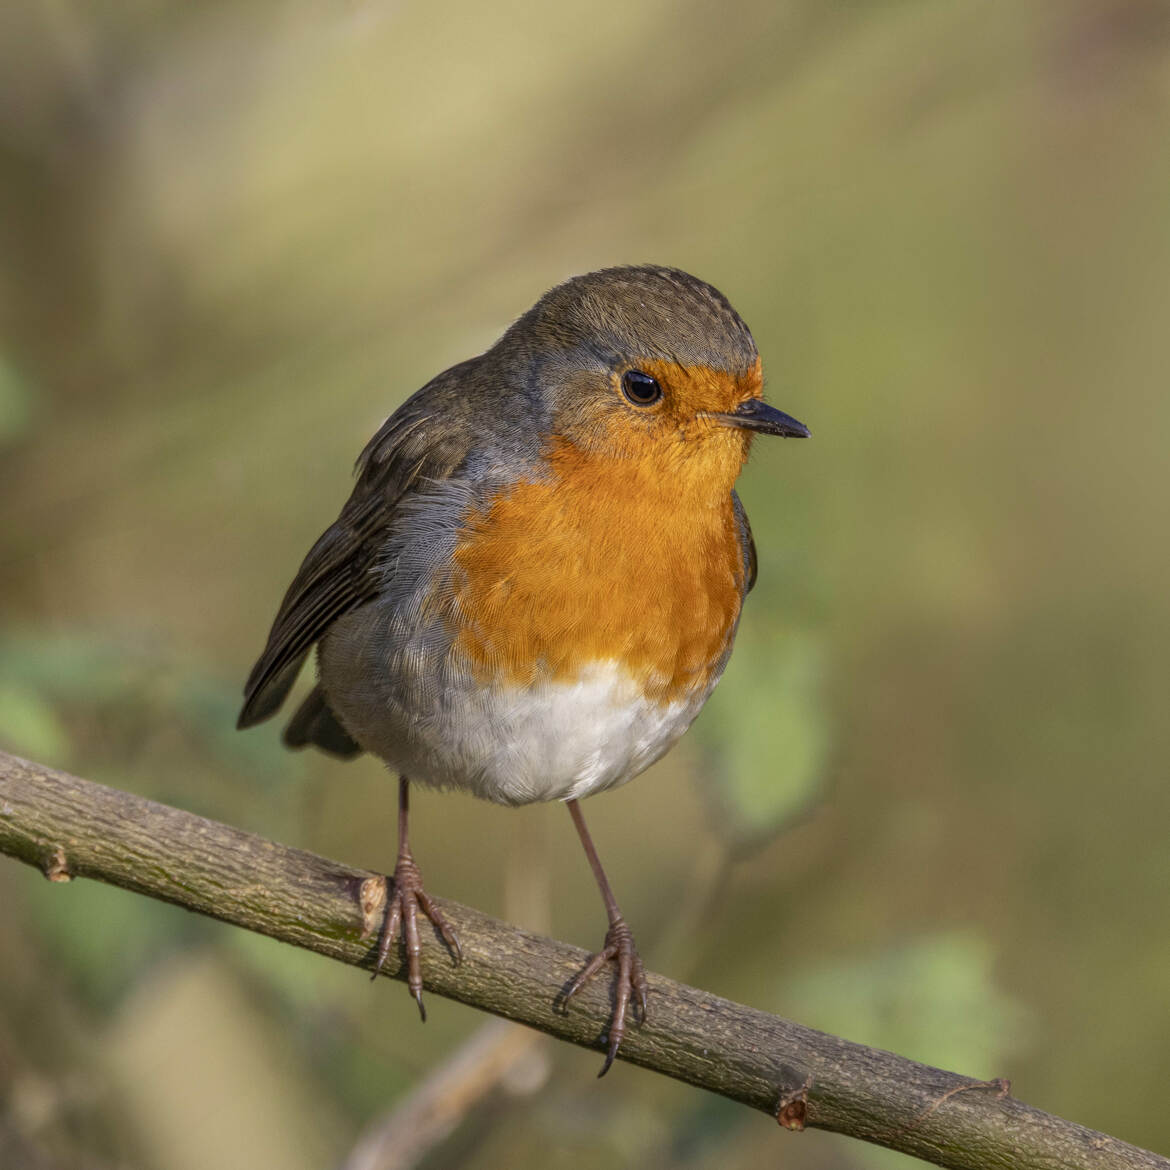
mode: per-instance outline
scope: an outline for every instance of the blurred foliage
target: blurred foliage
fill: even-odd
[[[797,816],[807,811],[822,788],[831,740],[824,690],[824,645],[809,631],[772,632],[764,627],[737,641],[734,670],[749,682],[736,686],[734,674],[730,684],[716,690],[695,730],[699,740],[711,746],[699,775],[700,783],[713,799],[717,821],[735,848],[768,843]]]
[[[158,735],[164,727],[172,750],[179,736],[222,773],[229,768],[250,785],[279,783],[282,789],[298,774],[297,756],[291,758],[270,740],[235,735],[234,724],[238,708],[238,689],[225,679],[202,672],[189,656],[181,660],[127,632],[121,636],[78,633],[50,635],[0,630],[0,734],[10,750],[25,751],[48,763],[67,764],[76,753],[69,726],[85,741],[84,764],[96,766],[95,752],[106,753],[121,762],[132,751],[143,752],[143,738]],[[99,743],[91,742],[96,730]]]
[[[27,433],[32,423],[32,394],[30,389],[0,352],[0,451]]]
[[[64,759],[68,749],[68,737],[52,706],[35,690],[19,683],[13,682],[0,686],[0,740],[9,750],[27,757],[52,762]]]
[[[891,947],[868,958],[851,957],[805,971],[785,981],[785,994],[799,1018],[813,1025],[875,1047],[896,1051],[919,1061],[945,1068],[962,1068],[970,1076],[991,1080],[1014,1054],[1031,1041],[1024,1010],[997,987],[994,972],[994,956],[986,940],[974,933],[954,931]]]
[[[1170,9],[1160,0],[737,3],[720,7],[647,0],[550,6],[246,0],[238,5],[18,0],[0,6],[0,742],[13,750],[362,865],[390,864],[394,792],[382,767],[283,752],[277,726],[233,732],[239,688],[298,559],[345,499],[351,462],[378,421],[437,370],[485,346],[544,289],[572,272],[647,258],[688,268],[722,288],[756,332],[773,401],[811,426],[809,443],[757,443],[740,488],[759,545],[760,573],[726,677],[692,734],[644,779],[589,805],[590,826],[648,960],[724,994],[977,1075],[1007,1075],[1027,1100],[1147,1146],[1170,1150],[1170,973],[1166,664],[1170,657],[1167,305],[1170,300]],[[41,883],[25,868],[0,864],[0,1144],[16,1168],[337,1165],[363,1126],[393,1106],[475,1031],[475,1013],[436,1003],[423,1030],[406,995],[310,957],[109,889]],[[626,1067],[596,1085],[594,1057],[558,1048],[551,1080],[536,1096],[500,1091],[427,1158],[430,1168],[858,1166],[899,1160],[815,1134],[792,1142],[769,1121]],[[419,792],[413,842],[431,889],[590,946],[604,926],[591,877],[559,807],[510,811]]]
[[[994,974],[994,956],[986,940],[969,932],[953,931],[888,948],[868,958],[854,956],[794,975],[785,985],[786,1001],[796,1017],[817,1027],[875,1047],[892,1050],[937,1067],[965,1070],[966,1075],[991,1081],[1031,1040],[1028,1012],[998,988]],[[860,1163],[880,1167],[906,1166],[907,1158],[885,1150],[870,1147],[856,1153]]]

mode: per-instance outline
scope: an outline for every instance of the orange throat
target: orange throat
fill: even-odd
[[[585,452],[568,442],[557,442],[548,456],[548,477],[515,485],[467,521],[454,553],[455,649],[483,685],[530,686],[544,680],[575,681],[594,663],[617,662],[650,699],[665,704],[706,691],[717,677],[729,651],[746,584],[743,542],[730,490],[745,456],[742,438],[730,432],[687,444],[686,454],[665,467],[649,460]]]

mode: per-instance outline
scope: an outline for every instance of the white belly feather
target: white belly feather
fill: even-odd
[[[419,736],[417,723],[409,736],[388,736],[389,726],[382,724],[375,749],[403,774],[423,784],[467,790],[484,799],[506,804],[575,799],[624,783],[653,763],[686,731],[707,698],[709,687],[681,701],[662,704],[644,699],[641,686],[613,661],[589,665],[575,682],[547,681],[528,687],[479,686],[471,683],[445,695],[441,712],[427,721],[426,734]]]

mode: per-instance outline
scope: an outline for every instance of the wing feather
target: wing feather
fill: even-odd
[[[246,728],[272,716],[284,702],[310,649],[342,615],[374,598],[380,583],[375,566],[401,502],[423,483],[447,478],[465,461],[475,434],[456,388],[461,367],[454,368],[417,393],[392,415],[369,442],[356,463],[357,482],[337,521],[313,545],[288,589],[277,614],[264,649],[248,677],[237,727]],[[443,399],[441,412],[431,409],[436,399]]]
[[[737,493],[733,489],[732,497],[735,516],[738,524],[744,558],[746,581],[745,594],[750,593],[756,583],[758,572],[758,562],[756,546],[746,511]]]

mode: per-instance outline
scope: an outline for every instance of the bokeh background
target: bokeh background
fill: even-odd
[[[618,0],[539,6],[505,2],[10,0],[0,8],[0,744],[10,750],[360,865],[392,865],[395,789],[380,765],[283,752],[276,722],[244,735],[232,730],[241,684],[298,561],[347,496],[351,462],[381,418],[437,370],[483,348],[551,283],[603,264],[651,260],[690,269],[723,289],[754,328],[772,399],[812,427],[808,443],[760,443],[741,485],[759,545],[760,575],[725,682],[689,737],[646,777],[587,806],[595,837],[650,965],[724,995],[975,1077],[1008,1076],[1027,1101],[1162,1152],[1170,1151],[1170,684],[1170,407],[1170,8],[1161,0],[676,3]],[[910,1160],[821,1134],[785,1135],[768,1119],[627,1066],[596,1083],[597,1056],[489,1029],[475,1012],[433,998],[425,1029],[402,987],[91,882],[54,886],[18,864],[0,862],[0,1162],[7,1168],[459,1167],[896,1168]],[[591,948],[604,931],[601,905],[563,809],[508,810],[419,792],[413,841],[430,889]],[[467,1066],[475,1089],[446,1136],[418,1129],[418,1101]]]

